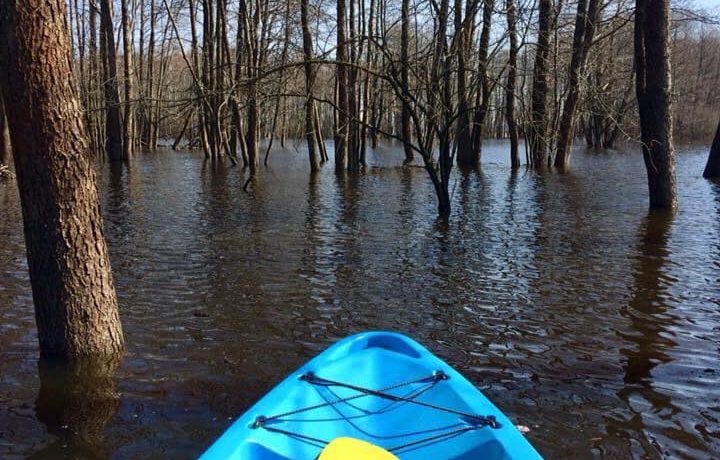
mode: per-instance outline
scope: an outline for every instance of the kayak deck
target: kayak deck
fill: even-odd
[[[403,460],[416,459],[540,459],[539,455],[505,416],[469,382],[456,371],[413,340],[399,334],[383,332],[370,332],[349,337],[332,346],[285,379],[233,424],[210,448],[201,458],[205,460],[226,459],[307,460],[315,459],[329,441],[339,437],[350,437],[364,440],[388,450]]]

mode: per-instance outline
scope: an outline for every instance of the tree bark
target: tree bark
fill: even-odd
[[[6,0],[0,4],[0,81],[10,125],[18,186],[20,194],[28,261],[41,355],[67,357],[113,354],[122,351],[123,341],[117,302],[103,230],[94,170],[88,154],[88,145],[77,93],[72,80],[71,59],[64,0]]]
[[[307,142],[309,159],[311,171],[317,171],[319,167],[317,152],[316,138],[314,118],[315,114],[313,89],[314,83],[314,79],[312,63],[313,52],[312,37],[309,25],[309,10],[308,0],[301,0],[301,23],[303,38],[304,65],[306,98],[305,105],[305,135]]]
[[[648,176],[650,208],[674,208],[677,203],[677,188],[675,170],[675,154],[672,139],[672,125],[671,96],[672,92],[669,33],[669,0],[636,0],[636,7],[634,41],[635,49],[636,92],[638,103],[643,154]]]
[[[539,0],[539,25],[534,68],[531,102],[531,123],[529,136],[532,165],[537,168],[544,167],[547,160],[548,141],[547,137],[548,123],[548,60],[552,7],[552,0]]]
[[[105,145],[106,153],[111,161],[123,160],[124,156],[122,143],[123,133],[120,109],[120,101],[117,77],[117,58],[112,17],[112,9],[111,0],[100,0],[101,26],[101,53],[103,62],[106,123],[106,136]]]
[[[720,122],[719,122],[710,151],[707,163],[703,173],[703,177],[708,178],[716,178],[720,177]]]

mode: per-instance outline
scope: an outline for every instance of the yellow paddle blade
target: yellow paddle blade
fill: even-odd
[[[347,437],[341,437],[335,439],[325,447],[318,458],[318,460],[399,460],[396,456],[380,447],[364,441]]]

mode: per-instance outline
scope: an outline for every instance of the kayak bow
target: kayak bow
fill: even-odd
[[[507,417],[458,372],[413,340],[400,334],[385,332],[367,332],[341,340],[310,361],[284,380],[245,413],[201,456],[201,460],[239,459],[246,460],[315,460],[331,442],[328,450],[340,452],[353,442],[348,440],[331,443],[338,438],[354,438],[362,448],[373,450],[367,443],[402,460],[421,459],[452,460],[489,459],[496,460],[533,460],[542,458]],[[326,452],[321,458],[338,458]],[[383,456],[366,458],[387,458]]]

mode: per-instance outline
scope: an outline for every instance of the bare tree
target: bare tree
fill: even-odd
[[[121,0],[121,19],[123,35],[124,93],[125,100],[124,107],[123,140],[123,157],[128,160],[133,154],[135,139],[134,83],[133,82],[133,52],[132,39],[131,20],[128,7],[128,0]]]
[[[520,165],[520,161],[518,149],[519,137],[515,111],[517,68],[518,41],[516,25],[517,23],[517,12],[514,0],[506,0],[506,11],[508,28],[509,44],[509,51],[508,74],[507,78],[505,102],[506,106],[506,119],[510,141],[510,149],[511,167],[516,170]]]
[[[305,135],[307,142],[311,171],[318,171],[319,165],[317,151],[319,147],[317,143],[314,118],[315,114],[315,104],[313,92],[314,80],[312,61],[313,52],[312,37],[309,25],[308,0],[301,0],[301,23],[303,38],[304,68],[305,74],[305,89],[306,93],[305,112]]]
[[[120,110],[120,100],[117,75],[117,58],[113,22],[112,4],[110,0],[100,0],[101,32],[101,57],[104,70],[103,74],[106,118],[105,122],[106,130],[105,150],[108,157],[111,161],[124,160],[123,143],[122,145],[123,133],[122,122]]]
[[[538,33],[533,74],[532,101],[529,139],[532,163],[534,167],[542,167],[546,164],[548,156],[548,78],[549,64],[548,60],[552,19],[551,15],[553,9],[552,0],[539,0],[538,23]]]
[[[566,168],[569,162],[570,152],[575,133],[577,107],[580,99],[580,83],[584,72],[588,54],[595,34],[595,25],[598,19],[600,0],[589,0],[589,7],[588,0],[578,0],[571,61],[568,73],[569,75],[567,92],[560,121],[556,155],[554,165],[559,168]]]
[[[677,203],[677,188],[675,170],[675,154],[673,146],[671,100],[672,95],[669,31],[669,0],[636,0],[635,25],[635,59],[636,89],[643,154],[648,176],[650,208],[674,208]]]

